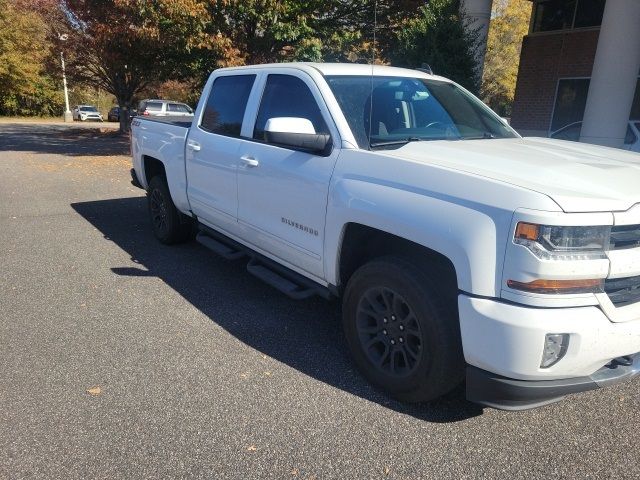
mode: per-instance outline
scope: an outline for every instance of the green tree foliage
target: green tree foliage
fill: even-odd
[[[523,36],[527,35],[532,6],[531,2],[526,0],[494,0],[492,16],[487,45],[481,93],[482,99],[490,105],[495,111],[504,116],[510,116],[514,97]]]
[[[433,0],[419,9],[417,16],[406,21],[397,32],[397,45],[389,54],[395,65],[401,65],[413,68],[418,68],[427,63],[435,73],[452,79],[472,91],[477,92],[478,88],[475,71],[475,43],[476,37],[472,32],[468,32],[464,26],[464,19],[459,12],[459,0]]]
[[[202,61],[203,72],[210,71],[212,67],[297,60],[302,61],[337,61],[366,62],[371,59],[374,24],[374,8],[377,9],[377,49],[383,59],[395,40],[394,30],[399,27],[404,19],[414,15],[424,0],[330,0],[326,1],[314,0],[206,0],[207,8],[210,18],[207,29],[219,56],[208,54],[208,64]]]
[[[10,0],[0,0],[0,115],[51,115],[61,112],[63,99],[57,84],[47,72],[46,65],[50,52],[50,45],[47,39],[47,29],[43,18],[35,12],[24,8],[17,2]]]
[[[21,2],[28,11],[39,13],[40,18],[27,16],[21,20],[41,23],[17,29],[25,32],[36,31],[31,47],[47,40],[50,45],[37,51],[49,52],[47,58],[36,61],[44,64],[49,75],[59,76],[59,51],[64,48],[70,80],[76,89],[79,83],[114,94],[120,107],[131,107],[135,98],[152,92],[192,99],[212,70],[224,66],[300,60],[313,61],[370,62],[374,48],[374,30],[376,62],[415,67],[429,62],[436,73],[447,75],[475,91],[474,76],[473,39],[464,29],[458,10],[458,0],[156,0],[0,0],[0,5]],[[39,76],[31,72],[25,88],[36,89],[43,76],[40,69]],[[58,41],[61,32],[70,35],[67,41]],[[16,50],[29,53],[26,45]],[[169,80],[178,82],[166,89]],[[18,90],[12,86],[9,90],[15,95]],[[29,58],[40,59],[36,53]]]
[[[293,46],[303,40],[312,38],[314,33],[309,21],[313,14],[323,3],[318,1],[243,0],[209,0],[206,5],[211,19],[209,32],[218,38],[227,39],[225,57],[228,63],[239,64],[248,64],[263,63],[290,59],[293,55]]]
[[[171,78],[181,78],[188,74],[193,67],[193,51],[205,44],[203,19],[207,16],[201,0],[159,0],[152,2],[141,0],[64,0],[62,6],[72,33],[68,45],[70,74],[75,80],[99,87],[114,95],[120,107],[129,109],[136,94],[152,83]],[[121,130],[128,129],[124,114],[121,118]]]

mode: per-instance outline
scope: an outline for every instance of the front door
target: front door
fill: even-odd
[[[238,218],[240,226],[257,247],[319,278],[323,277],[322,259],[325,221],[329,184],[339,150],[335,148],[325,156],[266,143],[264,131],[267,119],[279,117],[305,118],[311,121],[317,133],[332,133],[328,126],[331,120],[314,83],[305,73],[292,71],[290,75],[272,74],[267,76],[251,140],[244,140],[239,151],[238,186]],[[335,146],[337,134],[332,135]]]

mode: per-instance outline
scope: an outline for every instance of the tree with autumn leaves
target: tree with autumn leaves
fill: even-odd
[[[485,58],[483,79],[480,94],[484,101],[499,114],[507,117],[511,115],[511,109],[514,99],[522,41],[528,30],[532,7],[532,3],[527,0],[494,0]]]
[[[63,100],[61,92],[51,74],[51,64],[54,60],[51,55],[46,23],[43,16],[28,8],[23,4],[9,0],[0,0],[0,113],[8,115],[21,115],[54,114]]]
[[[194,97],[211,71],[219,67],[268,62],[313,61],[370,62],[375,54],[376,63],[387,63],[416,68],[428,62],[435,71],[475,90],[472,48],[474,39],[465,33],[458,9],[459,0],[185,0],[0,0],[0,113],[14,113],[6,105],[26,105],[25,98],[40,98],[45,86],[55,93],[53,104],[61,101],[59,78],[59,52],[64,50],[68,75],[74,83],[98,87],[112,94],[123,109],[130,108],[134,100],[146,92],[177,91],[187,85]],[[520,30],[509,37],[511,10],[507,5],[494,17],[506,26],[490,37],[483,93],[493,102],[509,102],[509,82],[515,82],[512,72],[503,67],[517,65],[516,50],[500,45],[507,40],[515,45],[521,38]],[[25,62],[18,80],[9,66],[22,56],[27,56],[32,63]],[[524,0],[494,0],[497,4],[528,3]],[[12,25],[22,21],[20,31],[12,31]],[[69,36],[67,41],[59,41],[62,34]],[[7,58],[3,71],[2,54]],[[128,126],[123,118],[122,129]]]
[[[76,81],[93,84],[113,94],[122,112],[128,112],[136,95],[151,83],[173,78],[181,78],[191,74],[191,52],[204,45],[204,24],[202,19],[206,14],[202,3],[197,0],[158,0],[151,2],[140,0],[63,0],[61,6],[69,27],[69,39],[65,44],[68,60],[69,75]],[[127,130],[127,115],[121,115],[121,130]]]

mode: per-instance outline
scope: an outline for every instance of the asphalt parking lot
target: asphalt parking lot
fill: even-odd
[[[399,479],[640,478],[640,381],[575,396],[560,403],[518,414],[484,409],[465,401],[460,391],[431,404],[403,405],[372,389],[351,366],[340,329],[338,305],[315,299],[296,303],[246,273],[244,263],[222,260],[195,243],[174,247],[162,246],[152,238],[143,193],[129,184],[128,140],[89,126],[0,122],[0,429],[0,478],[86,479],[149,478],[210,478]]]

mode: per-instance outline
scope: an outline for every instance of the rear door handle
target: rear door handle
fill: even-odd
[[[192,150],[195,151],[200,151],[201,149],[201,147],[199,143],[193,141],[189,141],[188,143],[187,141],[187,147]]]
[[[254,168],[259,166],[259,161],[256,159],[250,156],[241,156],[240,159],[243,165],[250,168]]]

